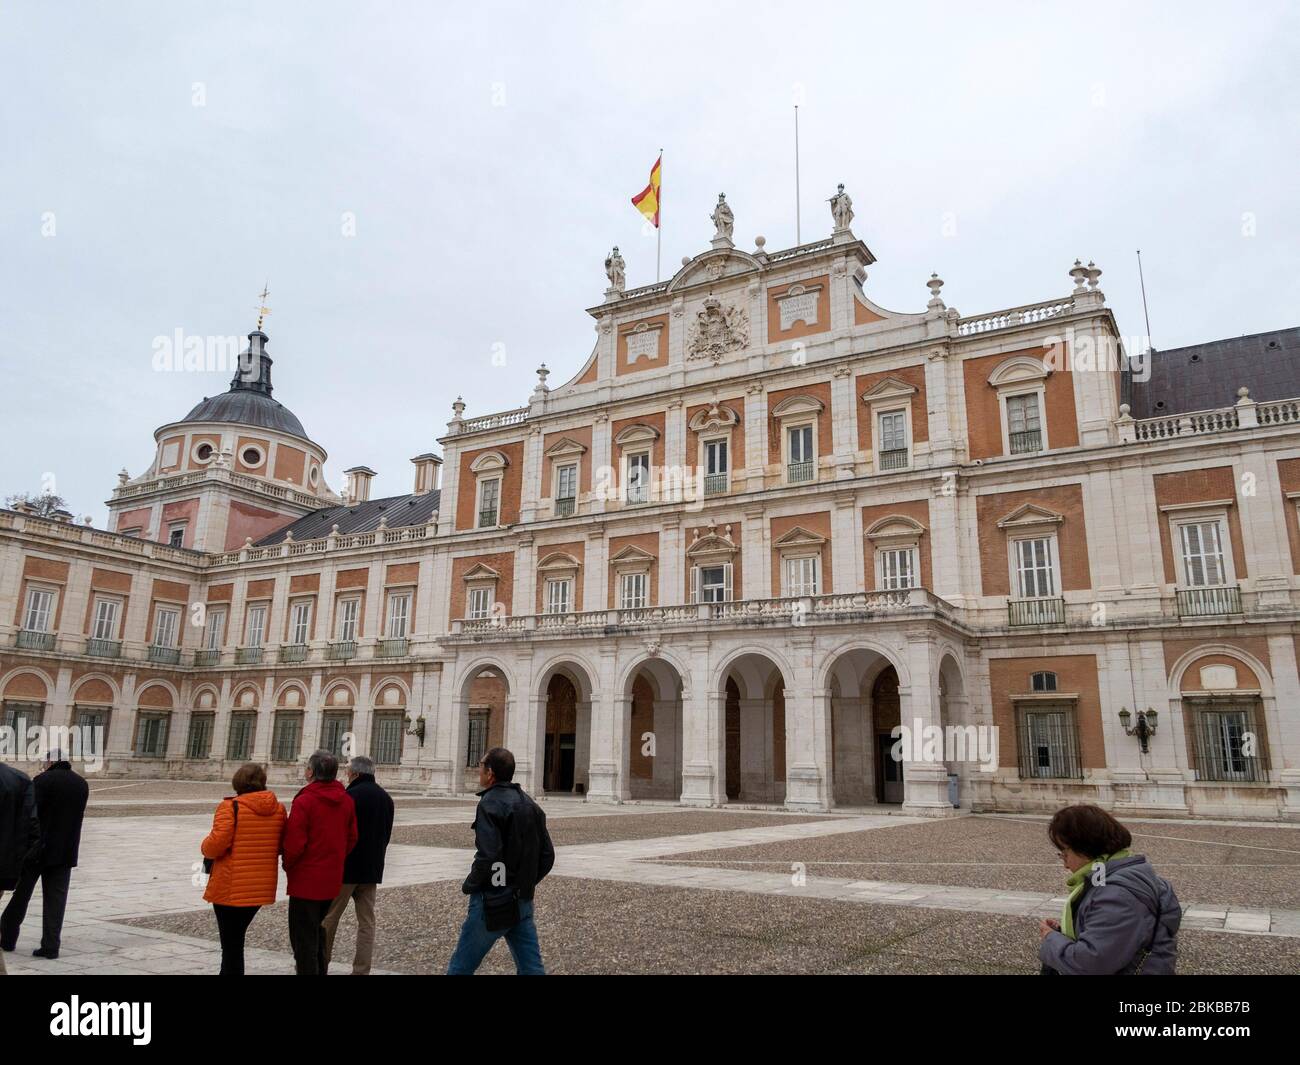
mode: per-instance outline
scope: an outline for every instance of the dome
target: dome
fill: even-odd
[[[309,439],[299,419],[286,407],[265,394],[244,390],[233,390],[215,397],[207,398],[197,405],[182,419],[182,423],[219,422],[237,423],[286,433],[305,439]]]
[[[194,423],[227,422],[281,432],[310,440],[299,419],[286,407],[272,398],[271,370],[272,360],[264,348],[269,338],[259,329],[249,335],[249,346],[240,356],[240,363],[227,393],[206,398],[189,412],[180,424]]]

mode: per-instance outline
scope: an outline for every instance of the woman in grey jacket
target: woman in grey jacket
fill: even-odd
[[[1047,832],[1070,874],[1066,881],[1070,890],[1061,920],[1043,920],[1040,925],[1040,957],[1043,974],[1091,975],[1104,974],[1170,975],[1176,971],[1176,937],[1181,918],[1181,907],[1169,882],[1157,875],[1144,855],[1131,855],[1132,834],[1110,814],[1096,805],[1081,804],[1063,808],[1054,815]]]

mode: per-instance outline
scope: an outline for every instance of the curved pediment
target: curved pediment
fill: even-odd
[[[763,267],[760,261],[751,254],[732,248],[710,250],[692,258],[682,266],[670,281],[667,291],[672,292],[700,283],[714,283],[722,279],[757,272]]]
[[[504,453],[494,450],[484,452],[476,457],[470,465],[471,472],[478,473],[503,469],[510,464]]]
[[[772,416],[779,419],[791,416],[806,414],[819,414],[824,410],[824,404],[818,399],[808,394],[798,394],[784,399],[771,410]]]
[[[653,426],[642,423],[638,423],[622,429],[613,439],[614,444],[621,446],[638,443],[649,443],[658,439],[661,434],[658,429]]]
[[[737,425],[741,419],[735,410],[730,407],[714,402],[709,407],[699,411],[689,420],[688,425],[692,431],[700,431],[716,428],[725,428]]]
[[[883,517],[871,525],[865,532],[866,538],[875,541],[898,538],[917,539],[927,530],[918,521],[905,515],[894,514]]]
[[[989,376],[988,383],[995,387],[1041,381],[1049,375],[1049,371],[1042,360],[1026,356],[1018,356],[1001,363]]]
[[[555,551],[545,556],[537,565],[537,572],[577,571],[580,567],[579,562],[571,555],[562,551]]]

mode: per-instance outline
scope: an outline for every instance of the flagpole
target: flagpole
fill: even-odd
[[[796,199],[796,246],[801,245],[800,204],[799,144],[799,134],[798,105],[794,105],[795,143]]]
[[[661,147],[659,162],[660,189],[656,200],[657,212],[659,216],[656,227],[657,239],[656,262],[656,284],[660,283],[661,272],[662,214],[661,192],[662,186],[662,160],[663,150]]]

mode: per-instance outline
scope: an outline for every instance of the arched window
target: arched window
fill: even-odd
[[[1031,675],[1031,691],[1036,692],[1054,692],[1058,690],[1057,679],[1057,675],[1053,672],[1036,672]]]

